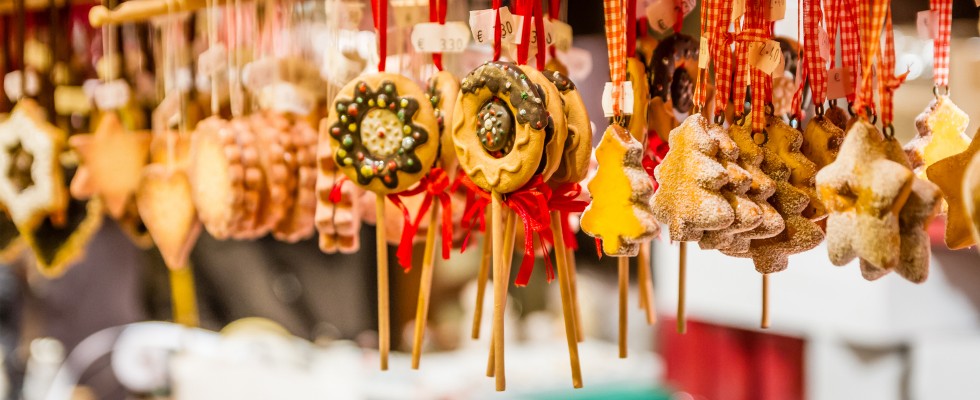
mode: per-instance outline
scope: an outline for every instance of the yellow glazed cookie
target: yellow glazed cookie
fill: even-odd
[[[396,74],[378,73],[358,77],[342,88],[335,99],[327,119],[329,137],[335,150],[334,157],[341,171],[356,183],[374,192],[382,194],[401,192],[417,182],[428,172],[437,156],[439,147],[438,126],[432,106],[421,89],[409,79]]]
[[[898,214],[909,195],[915,174],[906,167],[889,159],[887,144],[883,135],[873,126],[862,120],[855,123],[848,132],[836,160],[818,173],[816,177],[818,195],[829,211],[826,228],[829,257],[833,264],[841,266],[858,257],[878,268],[889,269],[898,265],[901,245]]]
[[[545,145],[542,163],[537,171],[545,181],[549,180],[560,165],[563,157],[568,129],[566,122],[562,97],[556,86],[542,73],[533,67],[525,65],[520,67],[525,74],[533,83],[539,87],[544,95],[544,101],[549,117],[548,125],[545,131]]]
[[[578,182],[582,181],[587,175],[592,151],[592,128],[583,99],[572,81],[566,76],[557,71],[550,71],[546,70],[544,74],[555,86],[561,94],[562,104],[568,130],[567,137],[564,144],[564,150],[562,161],[550,181],[555,183]]]
[[[616,124],[611,124],[607,129],[600,143],[596,149],[596,159],[599,164],[595,177],[589,182],[588,188],[593,200],[582,214],[581,223],[582,230],[590,235],[601,239],[603,251],[608,256],[634,256],[638,253],[640,242],[659,234],[659,226],[652,212],[650,197],[653,193],[652,183],[641,164],[643,148],[624,128]]]
[[[537,170],[542,157],[545,140],[545,131],[549,124],[549,114],[545,104],[545,94],[523,72],[516,64],[505,62],[487,62],[468,74],[461,83],[461,90],[453,115],[453,141],[461,167],[473,182],[484,190],[508,193],[517,190],[530,180]]]
[[[728,202],[720,193],[722,187],[729,182],[728,170],[719,162],[720,145],[718,136],[709,132],[713,125],[701,114],[690,115],[678,128],[670,132],[670,149],[661,164],[655,168],[655,177],[660,186],[653,198],[653,208],[656,219],[669,225],[671,241],[699,241],[706,230],[716,230],[725,228],[731,225],[735,218],[734,212]]]
[[[976,244],[971,234],[971,223],[966,208],[966,200],[962,196],[965,175],[968,169],[969,163],[980,150],[980,134],[975,134],[967,149],[960,153],[938,161],[926,168],[926,172],[929,179],[940,187],[948,207],[946,220],[945,239],[946,245],[951,249],[960,249]]]
[[[954,155],[963,151],[968,147],[970,139],[965,133],[969,120],[969,116],[955,105],[948,96],[941,96],[937,99],[932,101],[925,111],[918,116],[915,121],[917,136],[904,146],[913,169],[920,178],[926,179],[925,168],[940,160]]]

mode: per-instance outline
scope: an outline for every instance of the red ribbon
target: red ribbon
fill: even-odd
[[[515,282],[516,286],[526,286],[534,267],[534,235],[536,235],[541,243],[541,249],[545,261],[547,281],[550,283],[554,278],[554,270],[546,247],[553,244],[553,238],[550,228],[549,200],[552,193],[551,188],[544,182],[541,175],[537,175],[517,191],[508,194],[504,202],[508,207],[520,217],[523,223],[525,236],[524,252],[520,268]]]
[[[388,0],[372,0],[371,2],[373,15],[374,26],[378,33],[379,41],[379,53],[378,70],[385,73],[386,67],[387,39],[387,16]]]
[[[537,38],[536,42],[537,48],[536,56],[537,68],[539,70],[544,70],[546,63],[546,50],[544,20],[542,6],[542,0],[533,0],[533,11],[536,34]]]
[[[342,187],[344,183],[349,181],[345,175],[340,175],[336,180],[329,194],[328,198],[330,202],[335,203],[339,203],[342,199]]]
[[[575,234],[572,230],[568,222],[569,213],[582,213],[589,204],[589,201],[578,199],[582,192],[581,184],[575,183],[564,183],[553,189],[549,204],[550,209],[559,211],[563,241],[567,247],[577,250],[578,246]]]
[[[659,185],[655,177],[655,169],[662,161],[669,150],[669,144],[661,138],[654,130],[650,130],[647,135],[647,144],[643,158],[641,162],[644,169],[649,176],[653,184],[655,192]]]
[[[435,22],[444,25],[446,20],[447,6],[447,0],[429,0],[429,18],[430,22]],[[439,71],[443,71],[442,58],[442,53],[432,53],[432,59],[433,63]]]
[[[459,253],[463,253],[466,249],[474,227],[484,233],[486,229],[485,220],[486,207],[491,203],[491,195],[478,186],[463,172],[459,171],[451,190],[455,192],[461,185],[466,193],[466,200],[462,217],[461,218],[461,228],[467,232],[464,238]]]
[[[517,53],[517,61],[519,65],[526,65],[529,52],[530,38],[530,29],[531,25],[530,20],[533,16],[532,0],[523,0],[521,1],[517,1],[517,7],[518,13],[524,17],[524,21],[521,32],[521,42],[518,46]]]
[[[449,178],[443,169],[435,167],[412,189],[386,196],[403,212],[404,225],[397,253],[399,263],[407,273],[411,268],[413,249],[413,240],[419,228],[420,223],[432,204],[433,198],[437,198],[443,207],[441,228],[442,240],[442,259],[448,259],[452,242],[452,217],[450,196],[447,190],[450,186]],[[407,207],[401,202],[400,197],[409,197],[425,192],[423,201],[413,222]],[[438,229],[431,225],[428,229]],[[378,216],[379,220],[384,216]]]
[[[501,6],[502,0],[492,0],[492,7],[495,12],[494,39],[494,47],[493,60],[497,62],[500,58],[501,52],[501,47],[502,27],[501,23],[499,10]]]

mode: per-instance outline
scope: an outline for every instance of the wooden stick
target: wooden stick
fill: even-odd
[[[513,262],[513,248],[516,238],[516,214],[507,210],[507,208],[502,208],[505,215],[504,230],[504,241],[502,253],[504,268],[503,276],[505,281],[509,282],[512,260]],[[495,355],[494,351],[495,340],[491,334],[491,344],[490,355],[488,361],[487,376],[492,378],[495,374]],[[506,295],[503,302],[506,306]]]
[[[506,383],[504,357],[504,314],[506,306],[506,299],[509,280],[509,274],[505,274],[505,266],[504,257],[510,254],[503,254],[504,235],[501,221],[503,210],[503,200],[500,193],[492,191],[491,211],[492,215],[493,255],[494,277],[493,275],[494,295],[493,342],[494,364],[494,369],[497,391],[502,391],[506,389]]]
[[[762,312],[761,329],[768,329],[770,325],[769,306],[769,274],[762,274]]]
[[[576,264],[574,250],[568,247],[567,252],[568,254],[566,260],[569,267],[570,283],[572,294],[577,341],[579,342],[583,342],[585,337],[581,315],[581,309],[579,305],[579,301],[577,289],[577,266]]]
[[[186,267],[173,269],[168,268],[171,291],[171,298],[173,319],[175,323],[190,327],[197,327],[199,324],[199,315],[197,305],[193,272],[190,265],[184,266]]]
[[[638,282],[641,307],[646,311],[646,318],[649,325],[653,325],[656,321],[656,310],[655,306],[653,285],[650,268],[650,241],[642,244],[637,258],[638,268]]]
[[[418,299],[415,323],[415,327],[412,356],[412,369],[418,369],[420,361],[422,345],[427,322],[431,293],[436,248],[435,244],[436,238],[436,234],[439,230],[439,223],[438,214],[440,205],[438,201],[434,201],[430,209],[429,224],[426,234],[426,238],[420,282]]]
[[[492,262],[492,239],[484,233],[482,247],[481,260],[478,274],[476,299],[474,313],[471,336],[474,339],[479,339],[481,328],[484,300],[491,262]],[[486,220],[488,225],[492,224],[491,217],[487,216]],[[490,210],[487,211],[488,215]]]
[[[628,301],[629,264],[629,257],[618,257],[618,270],[619,302],[619,358],[627,358],[627,337],[628,309],[627,305]]]
[[[686,242],[679,242],[679,259],[678,282],[677,322],[677,331],[682,334],[686,333],[686,251]]]
[[[577,331],[575,325],[575,319],[569,272],[566,256],[568,254],[565,246],[561,228],[560,211],[551,211],[551,227],[554,240],[556,260],[566,337],[569,354],[573,385],[574,388],[582,388],[582,380],[578,349]]]
[[[89,12],[89,23],[94,29],[106,24],[116,24],[145,21],[154,17],[166,15],[171,12],[175,13],[199,10],[206,7],[208,2],[204,0],[142,0],[121,4],[114,9],[109,9],[104,6],[98,5],[91,8]],[[215,0],[216,5],[225,4],[228,0]]]
[[[390,331],[389,298],[388,265],[387,246],[385,234],[385,227],[383,221],[385,214],[385,196],[378,193],[376,203],[376,217],[378,222],[376,232],[376,240],[378,307],[378,318],[380,365],[380,369],[384,371],[388,369],[388,356],[390,349]]]

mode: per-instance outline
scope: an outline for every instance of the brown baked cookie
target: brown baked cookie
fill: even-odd
[[[550,182],[558,183],[579,182],[583,180],[588,172],[592,149],[592,125],[587,113],[584,102],[574,83],[569,78],[558,71],[545,70],[544,74],[554,85],[560,93],[568,132],[564,144],[562,160],[556,171],[551,177]]]
[[[851,117],[848,115],[847,111],[837,105],[835,101],[831,101],[826,108],[824,115],[825,118],[843,131],[848,127],[848,123]]]
[[[437,122],[440,141],[439,158],[442,168],[448,172],[454,172],[459,165],[450,132],[453,113],[459,92],[460,86],[458,79],[451,73],[446,71],[439,71],[429,80],[426,93],[435,113]]]
[[[970,140],[965,131],[969,123],[969,116],[954,104],[948,96],[942,96],[930,102],[928,107],[916,118],[915,123],[917,135],[903,147],[907,153],[912,168],[919,178],[926,179],[925,168],[940,160],[952,156],[963,151],[969,146]]]
[[[287,162],[287,158],[292,159],[292,154],[287,154],[283,137],[287,136],[282,130],[289,126],[284,117],[276,113],[268,112],[251,115],[250,122],[258,147],[258,155],[265,179],[264,201],[262,207],[262,220],[259,225],[260,229],[268,230],[275,226],[286,214],[291,206],[293,201],[288,183],[296,180],[290,175],[294,174]],[[323,141],[329,140],[324,136]]]
[[[825,115],[823,116],[817,116],[810,120],[803,132],[803,142],[800,150],[809,160],[815,164],[817,170],[821,169],[835,160],[845,135],[843,129]]]
[[[260,221],[263,193],[266,192],[264,171],[261,164],[257,141],[247,118],[236,118],[230,122],[229,128],[233,130],[241,152],[241,165],[243,172],[242,210],[241,217],[234,225],[231,237],[239,240],[254,239],[264,235],[264,231],[260,229]]]
[[[543,154],[547,128],[551,123],[551,117],[545,104],[545,93],[515,64],[507,62],[487,62],[468,74],[461,83],[461,90],[453,115],[453,140],[460,165],[474,183],[485,190],[507,193],[517,190],[531,179],[538,168]]]
[[[147,163],[151,136],[148,131],[129,132],[124,129],[122,123],[115,112],[107,112],[102,115],[95,133],[89,134],[77,134],[69,138],[69,144],[77,152],[83,165],[78,168],[84,171],[80,179],[88,179],[92,194],[97,193],[102,200],[109,215],[117,219],[121,217],[139,185],[142,169]]]
[[[653,211],[658,221],[668,224],[670,231],[670,239],[677,241],[697,241],[702,238],[704,231],[722,229],[731,225],[735,218],[734,212],[720,191],[730,180],[729,172],[719,160],[720,143],[719,136],[708,132],[713,126],[702,114],[694,114],[685,119],[681,125],[671,132],[669,139],[670,149],[661,164],[655,168],[655,177],[660,186],[653,196]]]
[[[689,113],[694,108],[693,91],[698,71],[699,42],[692,37],[684,34],[677,33],[662,40],[657,46],[652,58],[653,70],[653,82],[650,87],[651,97],[658,97],[671,104],[678,111],[682,113]]]
[[[289,212],[273,230],[274,236],[279,240],[287,242],[295,242],[311,236],[314,231],[314,222],[317,203],[316,198],[317,164],[316,158],[317,134],[304,120],[294,120],[287,134],[291,136],[295,149],[293,154],[297,164],[296,173],[296,188],[292,195],[295,200]]]
[[[217,239],[222,240],[230,237],[239,221],[244,217],[244,188],[245,172],[242,162],[242,150],[237,141],[237,135],[229,122],[216,117],[211,117],[198,124],[192,139],[191,151],[188,169],[188,173],[193,189],[192,195],[198,216],[208,232]]]
[[[762,222],[763,214],[760,206],[746,195],[752,183],[752,177],[748,171],[742,168],[739,162],[739,147],[720,125],[712,125],[709,129],[709,134],[714,135],[719,145],[718,160],[725,168],[729,177],[728,182],[722,187],[720,192],[732,208],[734,215],[734,219],[731,225],[722,229],[705,231],[699,243],[700,249],[715,249],[726,248],[730,246],[736,234],[754,229]]]
[[[539,173],[545,181],[549,180],[554,173],[559,167],[562,161],[565,148],[565,143],[568,133],[568,129],[565,116],[563,99],[555,84],[542,73],[533,67],[525,65],[520,67],[525,74],[533,83],[539,87],[544,95],[544,103],[549,116],[549,123],[545,130],[545,142],[543,158],[537,173]]]
[[[980,155],[974,155],[968,166],[963,181],[962,196],[968,221],[973,238],[974,243],[980,243]]]
[[[627,59],[626,67],[627,69],[626,79],[632,84],[633,96],[633,108],[625,126],[632,136],[642,143],[646,143],[648,105],[650,94],[645,65],[636,58],[631,57]]]
[[[849,130],[836,160],[817,173],[816,179],[818,194],[829,211],[826,228],[829,257],[834,265],[843,266],[858,256],[879,269],[889,269],[895,267],[899,260],[901,243],[898,213],[908,198],[915,175],[905,166],[889,159],[888,145],[882,133],[866,121],[858,121]]]
[[[782,216],[768,201],[774,194],[776,190],[776,182],[765,173],[760,167],[764,157],[763,149],[754,142],[750,128],[742,125],[734,124],[729,126],[728,133],[739,148],[739,165],[749,173],[751,180],[749,188],[745,193],[759,208],[762,214],[761,222],[754,228],[740,233],[734,236],[728,246],[720,249],[724,254],[746,256],[749,250],[751,240],[767,238],[777,235],[785,229],[785,222]]]
[[[187,267],[187,258],[199,235],[201,225],[197,219],[193,198],[193,190],[189,179],[183,170],[174,166],[169,167],[161,164],[150,164],[144,168],[143,178],[137,194],[137,204],[140,216],[153,240],[160,252],[167,266],[172,269]]]
[[[654,72],[655,66],[653,62],[653,55],[659,43],[657,39],[648,35],[646,36],[638,37],[636,40],[636,46],[635,57],[645,65],[647,79],[649,87],[653,88]]]
[[[439,142],[437,135],[439,128],[430,102],[424,93],[414,82],[400,75],[387,73],[377,73],[356,78],[344,87],[336,97],[327,119],[329,137],[335,150],[334,157],[341,171],[356,183],[374,192],[382,194],[401,192],[420,180],[430,169],[438,154]]]
[[[816,193],[815,186],[815,178],[818,168],[800,151],[803,143],[803,133],[786,123],[779,117],[768,117],[767,122],[768,139],[765,147],[777,152],[790,172],[789,183],[808,195],[810,200],[801,215],[811,220],[816,221],[826,218],[827,212]]]
[[[967,149],[957,154],[938,161],[925,169],[929,179],[940,187],[947,205],[948,206],[944,239],[946,246],[953,250],[968,247],[976,243],[971,233],[972,224],[967,213],[966,205],[972,199],[963,196],[965,183],[964,177],[971,162],[980,151],[980,134],[975,134]]]

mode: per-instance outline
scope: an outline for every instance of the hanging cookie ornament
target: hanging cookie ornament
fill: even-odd
[[[967,167],[967,171],[963,181],[963,195],[964,207],[971,226],[970,229],[973,237],[974,243],[980,242],[980,155],[974,155],[971,161]]]
[[[62,181],[62,173],[58,158],[65,143],[65,134],[45,119],[43,110],[33,100],[22,98],[17,104],[7,119],[0,123],[0,171],[4,171],[0,176],[0,200],[14,222],[22,232],[32,229],[48,214],[53,214],[57,224],[63,221],[68,193]]]
[[[967,210],[967,201],[973,201],[964,197],[964,177],[968,171],[967,167],[980,151],[980,133],[976,133],[965,151],[941,160],[926,168],[928,179],[938,185],[942,192],[944,200],[948,206],[946,215],[945,242],[949,249],[962,249],[978,243],[971,234],[971,227],[970,216]]]
[[[355,183],[377,194],[376,213],[379,219],[385,214],[385,195],[403,191],[423,178],[432,166],[438,154],[438,125],[431,105],[423,92],[414,82],[402,76],[385,72],[387,41],[387,0],[372,1],[375,27],[378,31],[380,56],[378,73],[360,76],[341,89],[333,103],[326,123],[335,161],[342,172]],[[390,328],[389,323],[387,246],[383,226],[377,228],[379,345],[381,370],[387,370]]]
[[[803,99],[807,84],[810,89],[815,107],[816,115],[811,118],[803,132],[803,144],[800,151],[819,169],[832,162],[836,157],[844,137],[844,131],[840,125],[845,121],[835,121],[834,113],[840,113],[841,109],[833,103],[825,110],[824,104],[827,92],[827,61],[821,51],[820,35],[823,30],[823,20],[824,16],[820,0],[804,0],[803,7],[804,41],[801,65],[801,79],[793,98],[793,109],[798,120],[802,120]]]
[[[150,133],[146,131],[126,132],[114,110],[108,110],[101,117],[96,131],[92,134],[75,134],[69,140],[69,144],[79,155],[82,164],[76,174],[76,179],[82,172],[82,177],[90,180],[92,194],[101,198],[109,215],[116,219],[122,218],[139,185],[143,166],[145,166],[149,157]]]

